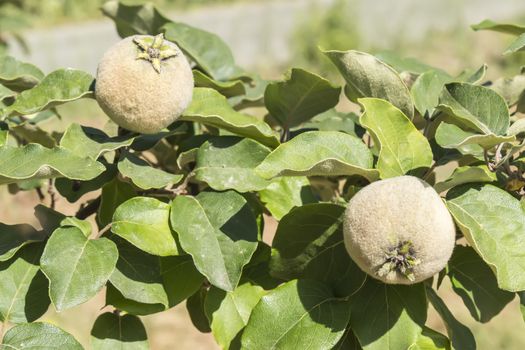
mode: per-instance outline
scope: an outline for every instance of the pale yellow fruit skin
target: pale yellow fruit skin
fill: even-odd
[[[150,134],[158,132],[178,119],[178,118],[191,102],[194,83],[191,67],[181,50],[175,44],[165,40],[163,44],[172,46],[179,54],[175,57],[168,58],[161,62],[161,74],[157,73],[150,62],[142,59],[136,59],[138,47],[133,41],[134,37],[148,37],[141,35],[125,38],[113,46],[105,53],[98,66],[95,89],[95,96],[100,106],[104,111],[115,123],[124,128],[136,132]]]
[[[413,176],[401,176],[375,182],[363,188],[350,200],[344,215],[343,228],[345,246],[350,256],[363,271],[375,278],[390,284],[411,284],[420,282],[436,274],[445,267],[452,253],[455,243],[455,228],[453,220],[443,201],[433,188],[425,182]],[[407,277],[395,271],[381,277],[377,275],[377,271],[385,261],[385,253],[400,242],[410,241],[416,256],[421,262],[414,267],[414,281],[410,281]]]

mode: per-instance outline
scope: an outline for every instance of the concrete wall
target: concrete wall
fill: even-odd
[[[222,37],[231,47],[239,65],[248,68],[275,63],[287,63],[291,57],[289,46],[297,21],[305,18],[324,6],[328,6],[334,0],[273,0],[202,8],[186,12],[168,13],[171,18],[215,33]],[[511,19],[525,12],[525,1],[521,0],[348,0],[353,3],[355,11],[349,20],[357,23],[363,38],[374,44],[373,46],[388,49],[389,43],[399,36],[415,41],[425,39],[431,30],[455,28],[458,24],[466,26],[486,18],[497,20]],[[73,67],[95,73],[97,63],[104,51],[119,39],[111,20],[102,20],[61,26],[49,29],[30,30],[24,34],[32,51],[27,56],[13,43],[12,55],[36,64],[46,72],[62,67]]]

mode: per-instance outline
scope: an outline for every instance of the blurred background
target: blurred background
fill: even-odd
[[[454,75],[465,69],[476,69],[486,62],[489,67],[487,79],[518,74],[525,61],[525,52],[503,57],[501,53],[514,38],[488,31],[474,32],[469,26],[484,19],[525,24],[525,0],[395,0],[274,0],[158,0],[153,2],[167,17],[216,33],[229,44],[239,65],[268,79],[279,79],[288,68],[299,66],[313,71],[340,84],[342,80],[318,48],[347,50],[351,49],[414,58],[445,70]],[[99,9],[104,0],[0,0],[0,51],[37,65],[47,74],[58,67],[73,67],[95,74],[97,64],[105,50],[119,40],[112,21],[103,17]],[[475,323],[459,297],[452,293],[450,286],[445,283],[440,290],[451,310],[460,321],[470,327],[476,337],[479,349],[525,349],[525,328],[517,299],[487,324]],[[192,325],[183,304],[171,310],[143,318],[149,334],[151,349],[216,349],[212,335],[199,333]],[[98,297],[85,304],[59,314],[49,311],[43,318],[73,333],[85,346],[89,346],[89,330],[104,305],[103,291]],[[9,224],[28,222],[38,198],[34,192],[20,192],[14,196],[9,195],[4,185],[0,190],[0,221]],[[94,100],[82,100],[58,108],[63,120],[51,128],[63,128],[73,120],[86,125],[99,126],[106,120]],[[445,333],[443,324],[433,311],[428,322],[431,327]],[[61,201],[57,209],[73,215],[75,207]]]

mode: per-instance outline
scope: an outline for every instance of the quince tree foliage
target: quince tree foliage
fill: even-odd
[[[473,333],[457,320],[437,291],[448,287],[461,298],[476,322],[487,323],[525,290],[525,175],[525,78],[518,71],[515,77],[485,81],[486,66],[456,76],[414,60],[349,50],[321,52],[340,70],[342,86],[301,68],[292,68],[281,81],[267,81],[236,66],[230,48],[216,35],[164,17],[151,5],[129,5],[109,0],[101,10],[112,19],[123,42],[100,62],[98,78],[76,69],[59,69],[46,75],[37,67],[8,56],[0,56],[0,183],[14,192],[35,190],[43,201],[33,209],[40,225],[0,223],[0,312],[3,348],[82,349],[82,345],[68,332],[46,321],[45,312],[51,308],[59,312],[78,306],[105,290],[105,306],[91,329],[91,348],[148,349],[147,333],[141,319],[184,303],[195,327],[202,332],[211,332],[222,349],[476,349]],[[67,129],[48,133],[40,125],[59,116],[56,106],[80,99],[96,99],[111,119],[103,130],[69,121]],[[525,27],[484,21],[473,29],[495,30],[518,36],[506,53],[523,50]],[[448,334],[439,333],[427,326],[427,310],[431,304],[442,318]],[[60,213],[54,203],[67,200],[78,209],[72,213]],[[335,108],[342,99],[356,108],[350,113]],[[270,238],[264,224],[278,222],[275,236]]]

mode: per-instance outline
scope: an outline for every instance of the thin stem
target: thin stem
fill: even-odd
[[[108,224],[100,230],[97,234],[93,236],[93,239],[97,239],[99,238],[105,233],[111,229],[112,223],[110,223]]]
[[[57,199],[56,194],[56,190],[53,179],[49,179],[48,187],[48,191],[47,191],[50,197],[50,207],[51,209],[55,209],[55,207]]]
[[[99,196],[91,202],[86,206],[82,208],[76,213],[75,217],[79,219],[85,219],[96,212],[98,209],[100,205],[101,201],[101,197]]]

